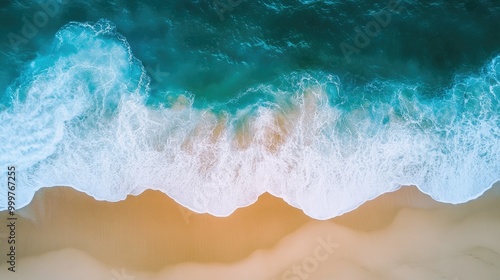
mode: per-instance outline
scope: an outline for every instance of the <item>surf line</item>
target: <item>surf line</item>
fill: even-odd
[[[16,183],[15,179],[16,171],[14,166],[9,166],[7,173],[8,177],[7,184],[8,191],[7,195],[8,199],[8,207],[7,226],[9,230],[7,242],[10,246],[8,249],[7,259],[7,263],[9,264],[8,270],[12,272],[16,272],[16,227],[17,217],[15,217],[15,197]]]

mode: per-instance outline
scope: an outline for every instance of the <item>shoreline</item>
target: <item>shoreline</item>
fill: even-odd
[[[434,211],[456,211],[466,213],[459,209],[473,209],[500,202],[500,184],[496,186],[477,199],[464,204],[453,205],[436,202],[415,187],[405,187],[391,193],[387,193],[363,204],[355,210],[335,218],[324,220],[316,220],[305,215],[302,211],[267,193],[261,196],[253,205],[236,210],[231,216],[222,218],[190,211],[159,191],[147,191],[137,196],[128,196],[125,200],[118,202],[110,202],[98,201],[87,195],[67,187],[47,188],[37,192],[32,202],[26,207],[18,210],[18,256],[21,260],[27,257],[35,257],[69,248],[80,251],[109,266],[126,267],[133,270],[158,271],[166,267],[176,267],[184,263],[224,263],[228,264],[240,262],[259,252],[269,252],[289,237],[311,226],[338,228],[357,233],[353,236],[366,234],[370,235],[386,230],[396,223],[400,214],[409,211],[416,211],[423,214]],[[0,219],[5,219],[6,212],[0,212]]]
[[[233,211],[226,215],[217,215],[207,210],[206,212],[200,212],[180,202],[162,190],[156,189],[146,189],[138,193],[133,192],[120,199],[112,200],[96,197],[81,189],[71,186],[59,185],[61,186],[41,187],[36,190],[27,204],[22,204],[17,209],[22,209],[30,205],[39,192],[43,192],[52,188],[65,188],[70,189],[76,192],[84,194],[92,198],[96,201],[112,203],[116,203],[124,201],[130,197],[139,196],[147,192],[153,191],[154,192],[158,192],[172,200],[181,207],[188,209],[188,210],[197,214],[207,214],[216,217],[223,218],[231,216],[235,212],[240,209],[248,207],[256,203],[261,196],[266,195],[270,195],[285,202],[292,207],[300,210],[309,217],[316,220],[327,220],[339,217],[354,211],[365,204],[387,194],[394,193],[406,188],[414,188],[420,193],[429,197],[435,202],[452,205],[457,205],[464,204],[482,197],[486,193],[500,185],[500,180],[495,180],[489,187],[480,192],[475,196],[465,201],[457,202],[442,201],[436,199],[430,194],[422,190],[418,185],[412,184],[401,184],[393,189],[387,191],[381,194],[379,194],[365,200],[350,210],[346,210],[335,216],[323,218],[317,218],[307,214],[300,206],[287,201],[287,199],[275,194],[271,191],[267,191],[260,194],[252,201],[248,203],[236,206]],[[0,214],[7,211],[7,209],[0,209]],[[194,204],[199,204],[196,200]]]

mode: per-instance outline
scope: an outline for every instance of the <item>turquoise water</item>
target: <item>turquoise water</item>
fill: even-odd
[[[437,200],[452,203],[464,202],[478,196],[500,178],[500,38],[497,34],[500,21],[500,5],[494,1],[475,1],[453,4],[442,1],[423,3],[411,1],[244,1],[225,11],[218,2],[198,1],[169,2],[165,1],[41,1],[32,2],[8,1],[0,6],[0,33],[4,39],[0,45],[1,93],[0,163],[4,166],[16,165],[22,185],[18,199],[22,205],[28,203],[38,188],[67,184],[100,199],[115,201],[149,188],[161,190],[195,211],[227,216],[237,207],[249,204],[266,191],[283,198],[315,218],[328,218],[350,210],[367,200],[405,184],[414,184]],[[6,205],[6,194],[1,194],[0,205]]]

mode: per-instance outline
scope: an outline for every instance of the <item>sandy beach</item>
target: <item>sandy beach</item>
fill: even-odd
[[[267,1],[63,0],[3,1],[0,9],[0,161],[0,280],[500,280],[500,19],[500,0],[462,1],[372,1]]]
[[[405,187],[395,192],[385,194],[344,215],[325,221],[312,220],[300,210],[290,206],[280,199],[264,193],[255,204],[238,210],[228,217],[221,218],[192,212],[181,206],[161,192],[149,191],[116,203],[97,201],[85,194],[66,187],[41,189],[28,206],[18,211],[17,244],[18,261],[15,273],[9,272],[5,263],[0,268],[0,279],[73,279],[294,279],[496,279],[500,273],[500,213],[497,206],[500,201],[500,188],[496,186],[478,199],[459,205],[437,203],[414,187]],[[0,245],[3,253],[8,248],[4,238]],[[2,211],[0,218],[5,221],[8,214]],[[0,236],[7,235],[3,227]]]

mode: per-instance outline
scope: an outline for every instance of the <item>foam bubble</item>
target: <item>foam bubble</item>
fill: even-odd
[[[491,62],[480,76],[458,79],[454,86],[436,98],[422,98],[419,86],[386,81],[377,81],[352,91],[343,87],[338,77],[321,73],[293,73],[283,77],[282,86],[264,85],[250,89],[246,94],[259,90],[274,96],[273,100],[251,105],[232,113],[214,114],[211,109],[194,109],[192,97],[182,96],[170,106],[149,107],[145,105],[149,81],[141,64],[132,56],[129,46],[108,21],[100,21],[96,25],[72,23],[57,34],[53,52],[36,59],[26,71],[15,90],[16,96],[26,96],[10,109],[0,112],[0,117],[7,125],[0,128],[0,165],[14,164],[18,166],[19,189],[18,203],[27,205],[38,188],[59,185],[71,186],[101,200],[116,201],[148,189],[160,190],[194,211],[207,212],[219,216],[230,215],[236,208],[252,204],[264,191],[281,197],[313,218],[326,219],[354,209],[365,201],[404,185],[414,184],[438,201],[454,203],[464,202],[479,196],[500,177],[500,142],[498,57]],[[3,192],[0,197],[2,208],[7,202]]]

